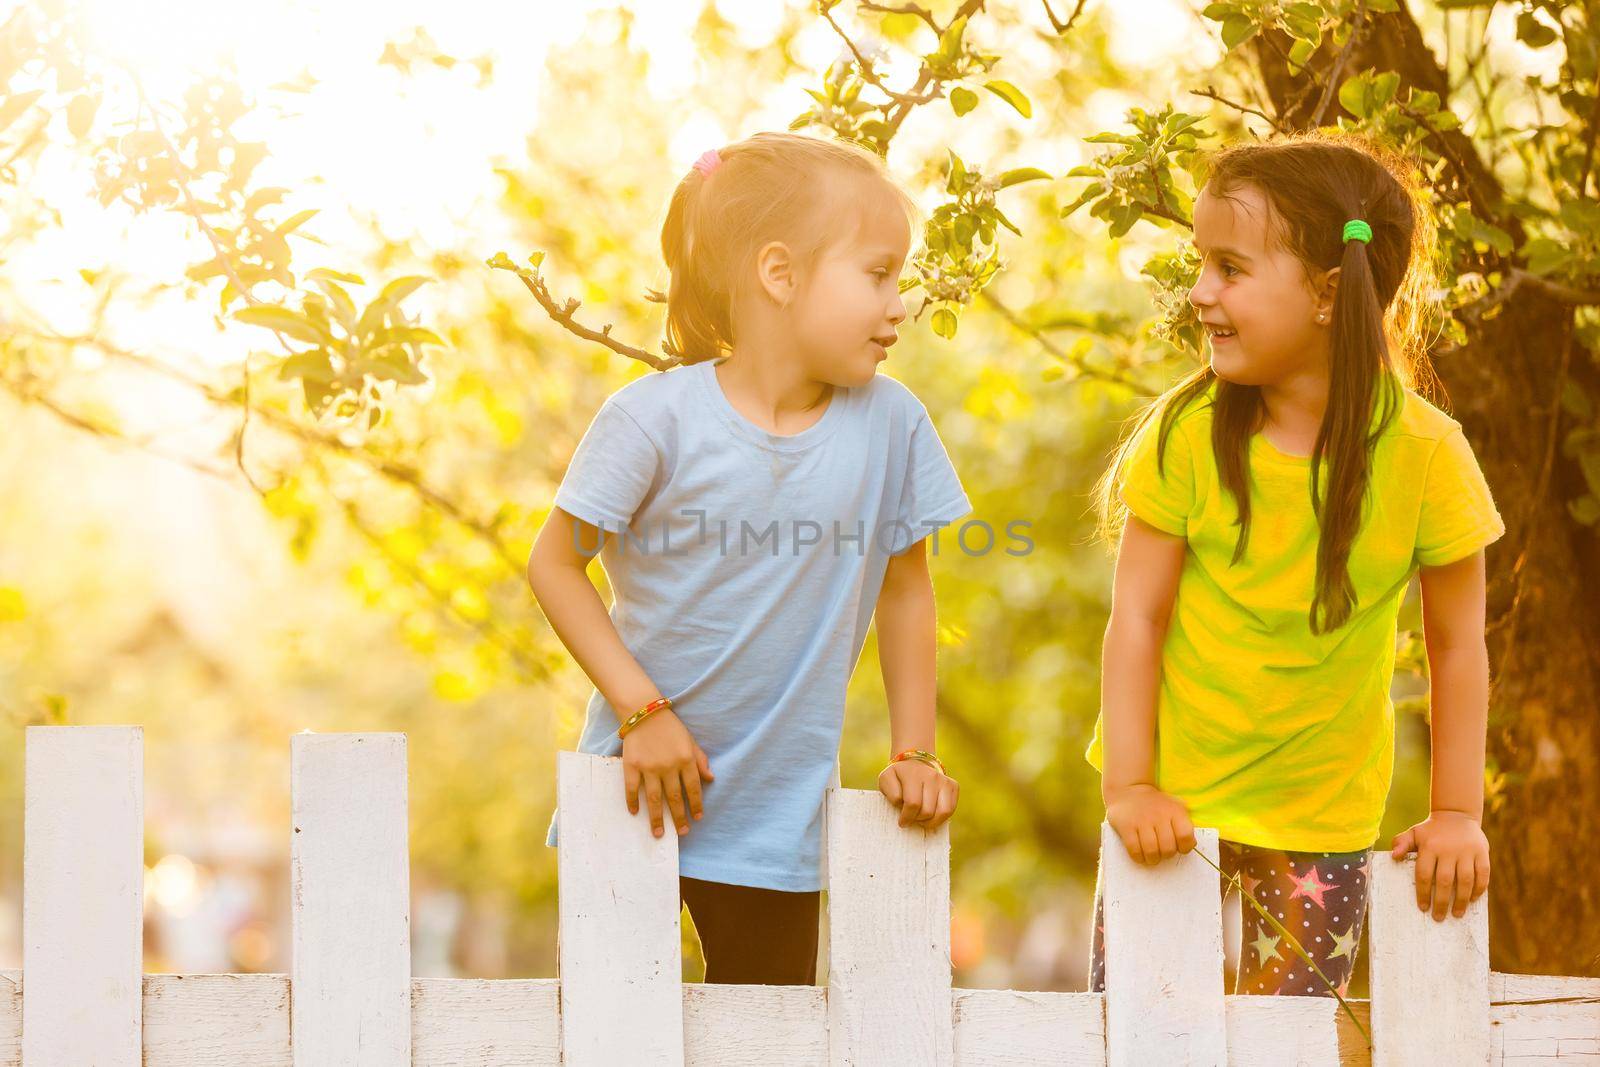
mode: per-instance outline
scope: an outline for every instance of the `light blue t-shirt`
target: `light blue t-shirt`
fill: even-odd
[[[703,785],[703,815],[679,841],[680,874],[697,879],[791,891],[820,890],[823,800],[837,761],[848,682],[861,651],[890,556],[933,534],[929,552],[952,551],[955,530],[942,538],[937,531],[972,508],[923,404],[902,383],[881,374],[860,388],[836,388],[818,421],[795,435],[773,435],[733,408],[708,361],[640,377],[605,400],[578,446],[553,503],[608,534],[600,559],[616,596],[609,614],[621,638],[707,755],[715,780]],[[590,698],[578,751],[620,756],[619,717],[597,690]],[[557,841],[553,814],[546,844]]]

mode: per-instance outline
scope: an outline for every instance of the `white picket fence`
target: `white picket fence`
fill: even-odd
[[[1225,996],[1218,875],[1194,855],[1142,869],[1108,836],[1104,877],[1108,991],[1104,994],[955,989],[950,986],[948,833],[899,828],[891,805],[874,791],[833,789],[827,806],[827,985],[762,987],[682,984],[675,835],[651,836],[646,815],[629,816],[621,801],[621,761],[562,752],[559,762],[560,979],[415,979],[410,974],[406,737],[401,733],[298,735],[291,738],[293,968],[291,974],[162,975],[141,973],[143,738],[141,727],[28,727],[25,741],[24,971],[0,972],[0,1067],[341,1067],[694,1064],[701,1065],[1119,1065],[1546,1064],[1600,1063],[1600,980],[1490,973],[1484,898],[1462,919],[1436,923],[1414,905],[1412,864],[1374,856],[1369,930],[1372,1000],[1353,1002],[1374,1036],[1370,1049],[1331,998]],[[1200,847],[1216,860],[1216,834],[1203,830]]]

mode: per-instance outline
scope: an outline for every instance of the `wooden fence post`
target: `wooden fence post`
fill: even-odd
[[[950,947],[949,823],[934,831],[898,825],[898,810],[876,790],[831,789],[826,796],[826,820],[829,954],[828,1003],[830,1063],[833,1067],[861,1067],[891,1063],[917,1064],[921,1067],[948,1067],[954,1061]]]
[[[1449,913],[1441,923],[1416,905],[1414,855],[1397,862],[1386,852],[1374,850],[1369,867],[1369,912],[1368,931],[1373,1067],[1399,1067],[1419,1063],[1488,1064],[1491,1044],[1488,952],[1487,893],[1471,904],[1461,919]]]
[[[291,738],[291,904],[292,922],[291,1032],[294,1067],[408,1067],[411,1063],[411,981],[406,739],[404,733],[301,733]]]
[[[1107,1063],[1111,1067],[1218,1065],[1228,1062],[1224,1002],[1220,880],[1216,870],[1191,852],[1150,867],[1139,866],[1129,855],[1119,836],[1103,821],[1101,852],[1104,923]],[[1196,829],[1197,849],[1217,863],[1219,834],[1213,829]]]
[[[564,751],[558,754],[558,944],[564,1067],[610,1067],[619,1063],[674,1067],[684,1061],[682,970],[677,836],[668,820],[662,838],[654,838],[643,799],[636,815],[630,815],[624,800],[622,759]]]
[[[29,1067],[139,1067],[142,1061],[143,811],[143,732],[140,726],[28,726],[25,731],[22,1058]]]

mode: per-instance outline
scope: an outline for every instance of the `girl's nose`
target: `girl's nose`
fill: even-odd
[[[1203,272],[1188,292],[1188,302],[1197,309],[1208,307],[1214,302],[1206,276]]]

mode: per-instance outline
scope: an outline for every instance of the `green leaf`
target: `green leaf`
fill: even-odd
[[[274,305],[257,305],[240,309],[233,314],[234,319],[247,324],[265,327],[297,339],[319,344],[333,340],[298,312],[285,307]]]
[[[253,215],[262,207],[279,202],[290,191],[286,188],[278,187],[264,187],[255,191],[246,201],[244,211],[247,216]]]
[[[329,296],[341,324],[346,330],[352,333],[356,326],[357,314],[355,304],[347,291],[335,281],[326,277],[319,277],[314,280]]]
[[[958,86],[952,89],[949,98],[952,109],[957,116],[963,116],[973,110],[979,102],[978,94],[967,88]]]
[[[89,93],[81,93],[74,97],[68,107],[68,130],[73,137],[81,139],[86,136],[92,127],[93,120],[100,103],[99,97]]]
[[[1231,15],[1238,14],[1241,10],[1240,5],[1236,3],[1220,2],[1209,4],[1202,12],[1203,17],[1215,21],[1220,21]]]
[[[1259,30],[1259,24],[1249,17],[1242,15],[1230,15],[1222,21],[1221,34],[1224,45],[1228,50],[1232,50],[1252,38]]]
[[[1529,272],[1538,275],[1547,275],[1563,268],[1572,259],[1572,251],[1567,245],[1547,237],[1538,237],[1527,242],[1523,250],[1527,258]]]
[[[330,364],[330,354],[326,349],[321,348],[291,355],[281,363],[278,376],[280,380],[305,379],[326,384],[335,382],[335,375]]]
[[[1339,89],[1339,101],[1346,111],[1359,118],[1365,118],[1367,114],[1366,95],[1368,83],[1368,74],[1359,74],[1346,79]]]
[[[43,94],[43,89],[10,95],[0,105],[0,130],[7,128],[18,118]],[[156,148],[160,149],[160,144],[157,140]]]
[[[1020,113],[1024,118],[1031,118],[1031,103],[1026,95],[1018,88],[1009,82],[1002,80],[992,80],[984,83],[984,87],[1002,98]]]
[[[931,319],[931,326],[936,335],[949,340],[954,337],[957,331],[957,318],[954,312],[946,308],[942,307],[935,310]]]
[[[1371,93],[1373,105],[1380,108],[1385,106],[1392,102],[1400,82],[1400,77],[1397,72],[1387,71],[1375,76],[1372,80],[1371,85],[1372,89]]]
[[[319,212],[320,209],[308,209],[297,213],[275,230],[278,235],[287,235]]]
[[[318,267],[308,271],[305,277],[310,280],[326,279],[346,284],[359,285],[366,284],[360,276],[352,273],[338,271],[328,268]]]
[[[1008,188],[1014,185],[1033,180],[1049,180],[1052,176],[1047,172],[1037,167],[1025,167],[1008,170],[1002,173],[1000,180],[1000,188]]]
[[[386,344],[411,343],[424,343],[446,348],[446,343],[434,332],[424,327],[407,325],[388,328],[378,333],[371,342],[375,346]]]

